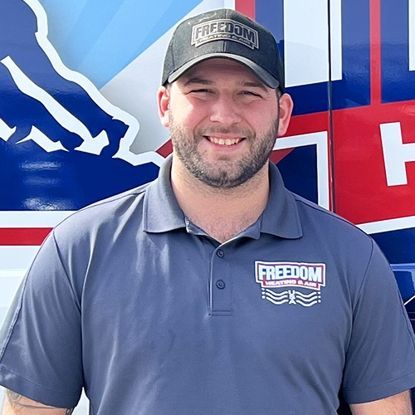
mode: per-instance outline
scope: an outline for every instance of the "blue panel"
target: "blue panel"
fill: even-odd
[[[371,235],[381,248],[388,260],[392,265],[403,300],[407,301],[415,295],[415,228],[379,233]],[[406,308],[415,331],[415,300],[408,302]]]
[[[329,109],[329,96],[328,83],[318,83],[309,85],[287,88],[287,92],[293,97],[294,103],[294,109],[293,114],[298,115],[326,111]]]
[[[283,39],[284,32],[283,13],[284,10],[283,5],[283,0],[256,0],[255,5],[255,19],[260,23],[266,27],[271,31],[277,40]]]
[[[411,228],[409,229],[399,230],[374,234],[372,236],[382,249],[390,263],[398,264],[401,263],[415,263],[415,228]]]
[[[101,199],[139,185],[155,178],[158,173],[158,169],[155,165],[150,164],[134,167],[124,161],[101,156],[97,156],[77,151],[47,153],[33,142],[11,145],[0,140],[0,210],[74,210]]]
[[[348,0],[342,2],[342,41],[343,49],[342,53],[343,67],[343,80],[332,82],[333,100],[333,109],[352,108],[357,106],[368,105],[370,102],[370,17],[369,0]]]
[[[408,263],[406,264],[392,264],[391,266],[395,274],[396,279],[404,302],[410,301],[415,295],[415,263]]]
[[[382,98],[383,102],[392,102],[415,99],[415,71],[409,71],[409,49],[408,4],[408,0],[382,0]]]
[[[297,148],[279,162],[278,166],[283,176],[286,187],[292,191],[316,203],[318,202],[317,173],[317,161],[316,146],[312,145]]]
[[[22,0],[1,0],[0,5],[0,57],[9,56],[26,78],[26,89],[20,90],[10,71],[4,64],[0,62],[0,118],[15,131],[6,141],[0,139],[0,210],[72,210],[156,178],[158,168],[151,164],[135,167],[125,161],[111,158],[119,148],[120,141],[133,127],[126,121],[119,120],[115,115],[122,117],[115,107],[104,106],[102,99],[92,98],[90,86],[66,79],[55,65],[54,54],[35,35],[43,22],[38,18],[39,10]],[[109,143],[101,152],[99,156],[82,152],[76,149],[84,139],[102,137],[101,133],[105,133]],[[47,141],[43,148],[31,140],[34,130]],[[66,150],[57,150],[50,152],[51,146],[59,141]],[[75,133],[75,124],[79,127],[77,131],[82,131],[83,137]],[[49,108],[47,102],[53,102],[53,111]],[[77,122],[72,124],[70,114]]]

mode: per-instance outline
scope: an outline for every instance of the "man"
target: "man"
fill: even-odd
[[[371,238],[347,222],[286,190],[276,167],[267,161],[277,135],[285,134],[291,115],[293,101],[283,90],[282,68],[274,38],[262,27],[234,11],[222,9],[191,18],[178,26],[167,51],[158,102],[162,123],[170,129],[174,151],[155,182],[85,208],[58,226],[46,241],[29,272],[5,329],[0,351],[0,381],[8,390],[3,414],[66,414],[76,405],[83,387],[90,399],[92,414],[131,414],[148,415],[183,414],[335,415],[341,394],[356,415],[412,414],[408,389],[415,385],[414,338],[390,268]]]

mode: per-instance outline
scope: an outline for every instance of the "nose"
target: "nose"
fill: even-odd
[[[228,126],[236,124],[241,121],[240,109],[238,105],[231,96],[220,95],[215,101],[212,105],[211,110],[210,121],[222,124]]]

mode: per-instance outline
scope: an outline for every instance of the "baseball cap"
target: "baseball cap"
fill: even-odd
[[[176,80],[186,71],[194,65],[206,59],[217,57],[222,57],[236,60],[246,65],[269,87],[283,89],[284,83],[282,62],[276,41],[272,33],[256,22],[244,15],[232,9],[219,9],[199,14],[180,23],[173,34],[166,53],[162,78],[162,84],[170,83]]]

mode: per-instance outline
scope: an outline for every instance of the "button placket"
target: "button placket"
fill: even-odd
[[[229,270],[230,268],[224,250],[221,248],[216,248],[212,254],[211,258],[210,277],[209,291],[210,297],[210,315],[230,315],[232,312],[232,289],[231,276]]]

